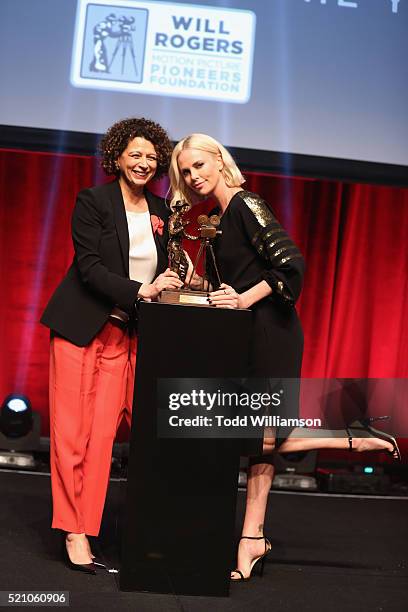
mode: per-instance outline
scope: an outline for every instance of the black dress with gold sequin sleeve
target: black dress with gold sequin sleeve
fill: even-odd
[[[240,293],[253,286],[263,279],[272,287],[272,298],[283,305],[290,306],[294,305],[301,291],[304,268],[304,261],[300,251],[277,220],[267,203],[259,195],[246,191],[240,191],[231,200],[221,219],[220,229],[222,233],[216,240],[215,249],[222,280],[231,285]]]
[[[215,238],[214,249],[221,280],[231,286],[240,294],[265,279],[270,286],[273,293],[252,306],[253,318],[253,329],[250,359],[250,376],[254,378],[300,378],[303,347],[303,332],[294,306],[301,292],[304,269],[304,261],[300,251],[277,220],[267,203],[259,195],[246,191],[240,191],[231,200],[221,219],[219,228],[222,233]],[[298,403],[295,395],[288,399],[283,416],[289,418],[298,416]],[[288,435],[289,429],[278,431],[280,442]]]

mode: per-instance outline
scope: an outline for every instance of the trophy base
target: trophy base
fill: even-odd
[[[162,303],[207,307],[213,308],[213,305],[209,304],[208,299],[208,293],[204,291],[195,291],[186,289],[182,289],[179,291],[163,290],[157,300]]]

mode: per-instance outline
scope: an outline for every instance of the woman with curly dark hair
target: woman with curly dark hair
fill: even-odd
[[[146,186],[153,177],[158,177],[167,171],[172,148],[168,136],[161,126],[151,120],[131,118],[116,122],[101,140],[102,165],[106,173],[116,177],[113,182],[81,191],[78,195],[72,219],[72,235],[75,253],[72,265],[51,298],[40,321],[51,329],[50,391],[51,476],[53,503],[52,527],[64,531],[64,558],[71,569],[95,573],[95,565],[87,536],[98,536],[109,478],[113,442],[123,414],[130,424],[131,415],[137,342],[135,331],[136,305],[138,300],[155,300],[162,290],[179,288],[182,284],[178,276],[167,268],[167,225],[168,211],[163,200],[150,192]]]

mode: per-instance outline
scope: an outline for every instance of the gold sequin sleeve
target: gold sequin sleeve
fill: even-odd
[[[301,291],[304,268],[304,260],[298,248],[277,220],[266,202],[258,195],[247,191],[239,192],[242,200],[251,214],[247,219],[247,231],[252,244],[265,263],[265,269],[263,275],[264,280],[270,285],[275,296],[288,305],[294,305]]]

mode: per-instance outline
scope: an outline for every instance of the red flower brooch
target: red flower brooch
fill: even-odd
[[[164,225],[164,221],[161,218],[156,215],[153,214],[149,216],[151,220],[152,229],[154,236],[157,232],[160,236],[163,234]]]

